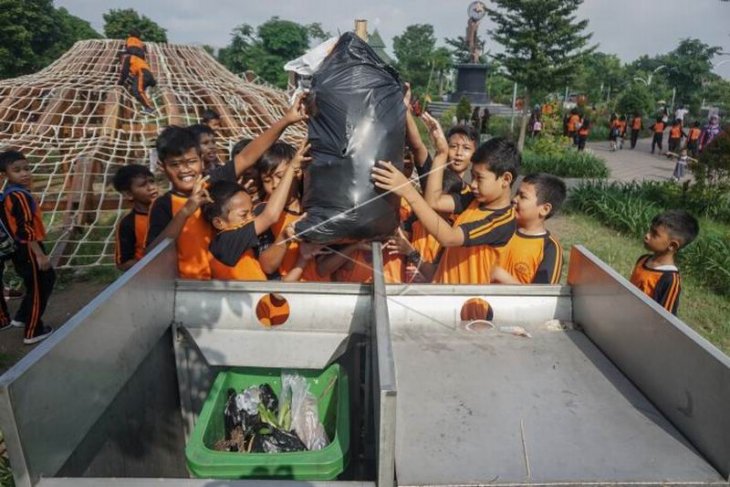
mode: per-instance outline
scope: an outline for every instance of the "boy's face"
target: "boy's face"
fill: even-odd
[[[472,156],[475,150],[475,145],[473,141],[463,134],[457,134],[452,135],[448,140],[449,149],[448,152],[448,161],[454,171],[461,175],[468,169]]]
[[[680,246],[678,239],[672,237],[667,228],[661,225],[651,227],[649,231],[644,238],[644,245],[646,249],[656,253],[676,252]]]
[[[539,204],[537,194],[537,189],[535,185],[527,183],[522,183],[512,201],[515,209],[515,216],[519,226],[525,226],[540,220],[544,220],[550,212],[553,207],[548,203]]]
[[[31,189],[32,181],[32,175],[29,163],[24,159],[14,161],[13,163],[7,165],[5,175],[7,179],[8,183],[20,185]]]
[[[212,130],[216,131],[220,129],[221,125],[221,123],[219,119],[210,119],[207,124]]]
[[[490,170],[488,165],[483,163],[472,164],[471,174],[472,178],[470,186],[472,192],[476,200],[481,203],[489,204],[497,200],[502,197],[505,191],[509,192],[511,177],[510,173],[506,173],[498,178],[495,173]]]
[[[161,162],[161,167],[170,181],[175,191],[183,193],[191,193],[194,186],[195,178],[203,172],[203,165],[199,154],[197,148],[191,148],[179,156],[172,156]]]
[[[200,137],[200,151],[202,155],[203,160],[206,165],[214,165],[218,163],[218,159],[217,148],[215,142],[215,137],[207,133],[203,133]]]
[[[158,188],[152,176],[139,176],[132,179],[130,186],[130,190],[125,192],[125,196],[132,201],[137,202],[145,206],[149,206],[158,195]]]
[[[249,222],[253,218],[252,207],[252,201],[248,194],[243,190],[238,192],[224,205],[222,215],[213,219],[213,226],[219,230],[223,230],[237,227]]]
[[[288,161],[284,160],[271,172],[266,174],[261,174],[261,179],[263,188],[268,197],[276,190],[276,189],[285,175]]]

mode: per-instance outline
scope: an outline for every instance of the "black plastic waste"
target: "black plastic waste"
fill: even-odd
[[[278,411],[278,405],[279,407],[278,399],[276,395],[271,386],[267,383],[259,385],[261,403],[269,410],[276,414]]]
[[[369,46],[353,33],[345,33],[339,40],[313,77],[308,101],[310,108],[308,127],[312,161],[305,173],[303,205],[308,216],[296,224],[295,230],[307,241],[326,244],[352,240],[384,238],[391,235],[398,225],[399,198],[376,189],[371,180],[371,168],[377,160],[389,160],[402,169],[405,137],[405,111],[402,86],[396,71],[381,60]]]
[[[252,451],[260,453],[281,453],[288,452],[305,451],[306,447],[302,441],[295,434],[284,431],[267,424],[261,424],[256,428]]]

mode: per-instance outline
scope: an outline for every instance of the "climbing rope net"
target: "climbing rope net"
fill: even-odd
[[[203,109],[210,108],[221,114],[221,127],[216,138],[222,158],[227,159],[230,148],[240,139],[254,137],[267,128],[283,114],[289,102],[284,91],[237,77],[227,70],[202,48],[179,45],[147,43],[147,59],[158,85],[147,91],[156,110],[152,115],[143,114],[141,106],[124,87],[117,86],[119,71],[118,55],[124,42],[116,40],[91,40],[78,42],[58,60],[38,73],[0,82],[0,150],[15,149],[23,152],[31,164],[33,172],[33,191],[41,204],[54,263],[61,268],[74,268],[113,264],[115,248],[115,226],[127,210],[124,200],[111,187],[112,177],[119,167],[131,163],[148,164],[154,173],[154,142],[161,130],[168,125],[189,125],[198,122]],[[284,134],[284,140],[293,141],[304,136],[303,128],[291,129]],[[161,189],[167,187],[167,180],[160,178]]]

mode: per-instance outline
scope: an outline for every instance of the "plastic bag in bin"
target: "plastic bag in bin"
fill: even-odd
[[[308,135],[311,146],[312,161],[304,175],[303,207],[308,215],[295,225],[295,230],[304,240],[324,244],[356,240],[385,238],[391,235],[398,225],[399,198],[394,194],[386,194],[375,187],[371,179],[371,169],[378,160],[387,160],[402,169],[405,138],[405,110],[402,86],[396,71],[382,61],[368,45],[353,33],[343,34],[314,74],[308,99],[309,109]]]
[[[282,372],[282,383],[281,404],[285,403],[291,398],[291,426],[308,450],[321,450],[330,443],[323,425],[319,419],[317,399],[310,391],[306,380],[301,375]]]

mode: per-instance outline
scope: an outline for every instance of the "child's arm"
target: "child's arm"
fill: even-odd
[[[316,253],[321,250],[322,246],[315,244],[301,243],[298,258],[294,267],[282,279],[283,282],[298,282],[302,277],[304,270]]]
[[[405,198],[426,230],[433,235],[444,248],[464,245],[465,237],[461,227],[453,227],[435,211],[409,182],[402,173],[389,162],[381,161],[373,168],[372,175],[377,187],[394,193]],[[429,177],[429,187],[431,184],[431,179],[432,173]],[[435,167],[437,162],[433,161]]]
[[[263,212],[254,219],[256,234],[259,235],[270,228],[273,224],[277,222],[286,204],[290,191],[291,185],[294,179],[296,171],[301,169],[302,163],[311,159],[303,155],[309,150],[309,145],[305,139],[300,146],[294,158],[288,164],[284,175],[281,181],[269,199]]]
[[[419,168],[423,166],[427,159],[429,154],[427,149],[421,138],[418,128],[412,113],[410,104],[411,100],[411,88],[409,83],[406,83],[407,90],[404,98],[404,102],[406,109],[406,138],[407,144],[411,149],[413,153],[415,165]]]
[[[50,259],[43,251],[38,242],[38,241],[29,241],[29,245],[35,258],[37,264],[40,270],[44,271],[48,270],[52,267]]]
[[[257,160],[276,142],[287,127],[308,118],[305,112],[304,103],[304,95],[302,94],[297,97],[292,105],[281,119],[276,122],[268,129],[262,133],[252,141],[240,152],[235,156],[234,161],[235,172],[236,178],[240,177],[246,169],[254,165]]]
[[[670,312],[675,315],[677,314],[678,305],[681,288],[680,277],[678,273],[674,272],[670,273],[664,273],[657,283],[652,298],[663,307]]]
[[[204,204],[212,201],[206,188],[207,176],[198,175],[195,181],[192,193],[181,210],[176,213],[166,225],[163,230],[156,235],[157,229],[152,226],[155,208],[154,203],[150,211],[150,228],[148,232],[146,251],[148,252],[166,238],[171,238],[176,240],[179,236],[188,218],[191,216]]]
[[[491,281],[496,283],[505,284],[520,284],[522,283],[518,280],[503,268],[499,266],[495,266],[492,270],[491,277]]]
[[[439,123],[429,113],[424,113],[422,118],[436,147],[436,153],[433,162],[431,172],[428,176],[424,196],[425,200],[429,206],[437,211],[447,213],[453,213],[456,208],[453,196],[443,192],[443,174],[447,167],[448,148],[448,144]]]
[[[115,263],[118,270],[125,271],[132,267],[138,261],[135,257],[135,246],[134,217],[132,213],[121,220],[117,228],[116,233]]]
[[[51,268],[50,258],[43,251],[37,240],[37,236],[33,226],[32,197],[23,192],[11,192],[7,197],[5,205],[10,205],[10,214],[15,221],[16,231],[14,236],[16,240],[22,243],[27,243],[40,270],[47,270]]]

